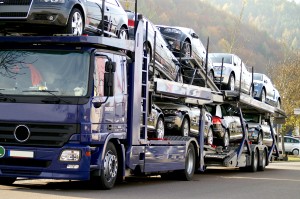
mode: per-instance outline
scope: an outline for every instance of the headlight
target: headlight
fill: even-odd
[[[41,3],[65,3],[65,0],[40,0]]]
[[[165,110],[164,113],[167,114],[177,115],[178,113],[178,111],[176,110],[168,109],[170,110]]]
[[[80,160],[81,156],[81,154],[79,150],[65,150],[61,153],[60,157],[60,161],[69,162],[75,162]]]

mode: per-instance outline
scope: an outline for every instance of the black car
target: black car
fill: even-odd
[[[179,62],[173,54],[168,48],[168,46],[165,40],[162,36],[160,32],[151,21],[144,17],[144,22],[145,20],[144,27],[144,48],[147,49],[148,63],[152,63],[154,56],[154,48],[155,50],[155,60],[159,63],[156,63],[156,68],[159,76],[171,80],[176,81],[180,81],[180,77]],[[131,11],[126,11],[128,16],[129,31],[129,38],[134,40],[134,31],[135,17],[135,13]],[[146,40],[146,24],[148,21],[148,36]],[[154,47],[154,43],[155,31],[156,33],[156,44]],[[151,74],[153,70],[151,66],[150,70]]]
[[[102,33],[101,29],[102,25],[102,0],[87,1],[75,0],[22,0],[18,1],[4,0],[0,0],[0,33],[5,34],[38,34],[49,35],[57,33],[62,33],[80,35],[84,33],[90,33],[97,34]],[[105,0],[104,20],[104,28],[106,35],[115,36],[126,39],[128,36],[127,28],[128,29],[127,23],[128,21],[127,15],[118,0]]]
[[[198,35],[197,35],[193,29],[184,27],[170,26],[157,25],[155,26],[159,29],[161,33],[168,43],[173,53],[176,57],[191,57],[197,60],[198,62],[199,63],[203,65],[206,55],[206,50],[204,46],[200,40]]]

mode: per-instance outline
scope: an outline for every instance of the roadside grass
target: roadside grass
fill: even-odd
[[[300,162],[300,156],[290,155],[288,155],[288,161],[295,162]]]

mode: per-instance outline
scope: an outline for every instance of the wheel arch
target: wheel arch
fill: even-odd
[[[86,17],[86,12],[82,5],[78,3],[77,3],[73,5],[72,9],[70,9],[69,16],[70,14],[74,8],[75,8],[79,9],[82,13],[83,20],[84,24],[83,23],[83,28],[85,28],[87,18]],[[68,24],[69,17],[66,22],[68,22],[65,24]]]

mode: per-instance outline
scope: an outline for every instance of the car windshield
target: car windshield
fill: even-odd
[[[171,28],[167,27],[169,28],[162,27],[158,27],[158,28],[162,34],[181,34],[182,32],[182,31],[176,28]]]
[[[248,122],[257,123],[259,123],[259,115],[251,114],[243,114],[244,119]]]
[[[72,51],[40,51],[30,51],[2,50],[0,53],[0,87],[1,93],[8,95],[52,95],[53,91],[58,96],[85,96],[87,92],[90,54],[86,52]]]
[[[211,54],[210,52],[209,57],[212,61],[214,63],[222,63],[222,58],[224,58],[224,59],[223,63],[232,64],[232,55],[228,54],[219,54],[213,53]]]
[[[263,81],[263,75],[261,74],[254,73],[253,78],[254,80]]]

